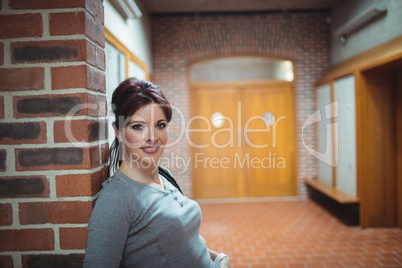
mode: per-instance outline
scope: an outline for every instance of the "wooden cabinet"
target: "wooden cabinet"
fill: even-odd
[[[317,149],[319,153],[317,160],[317,176],[316,180],[308,180],[309,185],[325,193],[340,203],[345,204],[358,203],[356,164],[356,117],[355,94],[355,79],[353,75],[349,75],[336,79],[330,83],[326,83],[317,87],[316,92],[316,110],[320,112],[320,116],[316,126],[317,140]]]
[[[317,150],[322,153],[331,150],[332,160],[326,163],[318,160],[317,167],[317,179],[306,181],[309,185],[343,204],[352,203],[359,203],[360,223],[362,227],[402,227],[402,105],[402,37],[399,37],[335,66],[317,83],[316,92],[316,107],[321,109],[321,120],[316,124],[317,134]]]

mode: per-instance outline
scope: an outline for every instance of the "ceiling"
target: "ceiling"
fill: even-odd
[[[246,12],[269,11],[305,10],[330,9],[346,0],[135,0],[141,2],[141,5],[151,14],[161,14],[184,13],[208,13],[231,12]]]

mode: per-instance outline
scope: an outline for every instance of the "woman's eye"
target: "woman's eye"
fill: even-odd
[[[159,129],[162,129],[166,128],[167,124],[165,123],[161,123],[157,124],[157,128]]]
[[[144,127],[140,124],[135,124],[137,125],[133,125],[132,128],[135,130],[142,130],[143,128]]]

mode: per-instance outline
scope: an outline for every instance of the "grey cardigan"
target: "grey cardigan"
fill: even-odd
[[[199,233],[201,221],[201,210],[197,203],[185,197],[169,182],[164,178],[165,190],[149,186],[135,181],[120,172],[116,172],[113,176],[103,183],[103,187],[98,196],[95,207],[90,218],[88,228],[88,237],[84,267],[108,268],[119,267],[149,267],[153,268],[164,267],[173,267],[216,268],[217,266],[211,259],[204,240]]]

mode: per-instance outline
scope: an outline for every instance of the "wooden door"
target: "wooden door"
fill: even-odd
[[[193,86],[192,95],[192,117],[189,122],[189,130],[191,134],[190,144],[192,153],[194,197],[198,199],[205,198],[252,197],[286,196],[296,195],[295,166],[295,146],[294,107],[291,83],[285,82],[256,84],[253,86],[245,85],[214,84]],[[212,116],[217,113],[221,114],[221,126],[214,126]]]
[[[192,151],[193,183],[195,198],[230,198],[244,196],[242,170],[234,166],[235,156],[242,153],[241,149],[235,144],[238,139],[238,123],[237,104],[241,101],[239,91],[234,87],[222,85],[223,86],[202,86],[194,88],[193,93],[193,115],[189,122],[189,131],[191,131],[190,144]],[[216,115],[215,120],[223,124],[220,126],[214,126],[212,120],[212,115]]]
[[[297,194],[295,175],[295,136],[293,102],[291,88],[289,83],[279,83],[267,85],[257,85],[245,88],[244,93],[244,110],[243,115],[244,121],[245,158],[249,158],[249,167],[245,168],[246,187],[248,196],[253,197],[278,196],[291,196]]]

